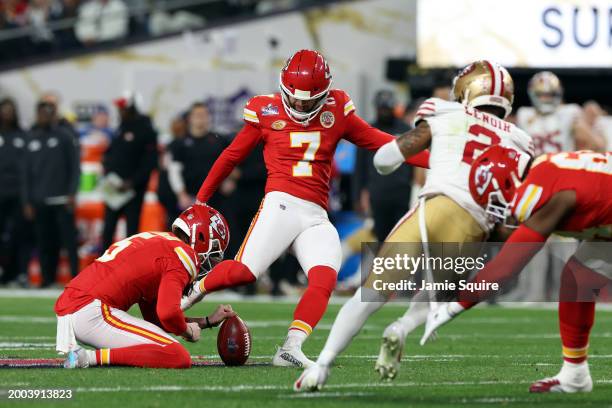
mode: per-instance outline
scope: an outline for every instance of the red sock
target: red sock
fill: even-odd
[[[201,284],[205,292],[212,292],[221,290],[232,287],[244,285],[255,282],[256,278],[246,265],[240,262],[233,260],[225,260],[214,267]]]
[[[333,268],[326,266],[315,266],[308,271],[308,285],[306,290],[298,303],[294,312],[294,320],[291,325],[289,330],[300,330],[309,335],[325,313],[329,299],[336,284],[337,277],[337,273]]]
[[[562,343],[562,349],[564,360],[573,363],[581,363],[587,359],[589,334],[594,322],[595,302],[559,302],[558,314],[559,314],[560,331]]]
[[[106,349],[100,349],[95,351],[96,355],[96,361],[98,365],[128,366],[152,368],[191,368],[191,358],[189,352],[179,343],[173,343],[166,346],[154,344],[146,344],[120,348]]]

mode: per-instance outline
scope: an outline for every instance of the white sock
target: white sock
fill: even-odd
[[[338,354],[342,352],[350,343],[352,339],[361,329],[369,316],[381,308],[386,303],[381,301],[375,302],[362,302],[362,292],[364,292],[364,299],[375,299],[376,291],[359,288],[353,296],[341,308],[334,322],[324,348],[320,354],[317,363],[326,366],[331,365]]]
[[[419,326],[426,322],[429,311],[429,302],[427,298],[427,294],[424,292],[419,292],[411,302],[409,307],[405,314],[400,318],[397,321],[400,325],[404,333],[404,336],[406,336]]]
[[[96,357],[95,351],[82,349],[83,354],[85,359],[88,363],[89,366],[97,366]]]
[[[558,377],[571,383],[581,382],[584,377],[590,375],[589,367],[586,360],[580,363],[572,363],[564,360],[563,365],[560,372],[559,371]]]
[[[293,330],[289,330],[284,344],[282,348],[296,348],[294,347],[300,348],[308,336],[303,330]]]

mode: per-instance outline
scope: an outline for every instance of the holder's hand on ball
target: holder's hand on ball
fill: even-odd
[[[216,327],[227,318],[235,316],[237,314],[233,310],[231,305],[219,305],[215,311],[209,316],[208,315],[208,320],[211,326]]]
[[[201,333],[201,329],[197,322],[188,322],[187,324],[187,328],[184,333],[181,334],[181,338],[182,337],[187,341],[192,342],[196,342],[200,339]]]

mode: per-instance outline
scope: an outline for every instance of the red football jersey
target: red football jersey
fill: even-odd
[[[180,301],[184,288],[197,276],[197,267],[196,256],[193,249],[172,234],[160,232],[144,232],[125,239],[114,244],[99,258],[70,281],[56,303],[55,311],[59,316],[75,312],[96,298],[109,306],[126,311],[134,304],[139,304],[145,319],[159,325],[170,333],[181,334],[186,330],[186,323],[180,307]]]
[[[582,239],[612,239],[612,153],[597,153],[584,151],[543,155],[536,159],[526,179],[518,190],[514,203],[513,212],[518,221],[523,222],[541,207],[546,204],[555,193],[565,190],[572,190],[576,192],[576,208],[563,222],[558,231],[563,234]]]
[[[280,94],[255,96],[247,104],[244,110],[245,127],[239,132],[232,143],[217,160],[203,184],[197,196],[198,200],[202,202],[208,201],[219,185],[229,174],[233,168],[243,160],[259,142],[264,143],[264,158],[268,175],[265,192],[282,191],[327,208],[332,161],[338,142],[343,138],[361,147],[374,151],[395,137],[371,126],[356,115],[354,104],[348,95],[342,90],[331,90],[321,111],[306,125],[293,121],[285,111]]]

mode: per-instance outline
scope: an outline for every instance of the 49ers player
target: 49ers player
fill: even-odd
[[[256,96],[249,101],[244,109],[244,126],[231,144],[216,161],[197,195],[197,200],[203,203],[209,200],[219,185],[259,142],[264,144],[264,158],[268,174],[264,199],[234,260],[224,261],[194,287],[193,294],[182,303],[185,309],[208,293],[253,282],[286,250],[292,249],[308,278],[308,286],[297,306],[285,342],[272,359],[275,366],[308,366],[312,363],[301,350],[301,346],[323,315],[335,285],[341,261],[341,247],[337,231],[328,219],[327,209],[332,159],[338,143],[343,137],[359,146],[374,150],[395,138],[391,135],[374,128],[355,114],[355,106],[350,98],[343,90],[331,89],[332,78],[328,64],[322,55],[313,50],[300,50],[290,57],[280,74],[280,93]],[[408,162],[426,167],[428,154],[424,153]]]
[[[220,213],[208,206],[197,206],[186,209],[173,224],[173,233],[146,232],[135,235],[113,244],[105,253],[70,282],[58,299],[55,306],[57,317],[57,350],[68,355],[64,365],[67,368],[84,368],[95,365],[115,365],[160,368],[188,368],[192,365],[189,352],[168,333],[179,335],[189,342],[199,341],[201,329],[217,325],[234,314],[230,305],[220,305],[212,315],[204,318],[186,318],[180,308],[181,297],[186,288],[213,264],[221,260],[229,239],[227,225]],[[139,305],[143,319],[132,316],[126,312],[134,303]],[[92,346],[96,350],[87,350],[78,347],[76,341]]]
[[[583,117],[582,109],[579,105],[563,103],[563,87],[561,81],[552,71],[542,71],[537,73],[530,79],[527,90],[532,106],[519,108],[516,115],[517,125],[530,134],[534,141],[535,153],[536,157],[548,153],[555,153],[579,150],[604,150],[606,140],[593,133]],[[568,260],[577,247],[578,242],[573,239],[554,234],[549,238],[548,243],[563,243],[559,245],[547,245],[532,259],[520,277],[518,287],[514,292],[514,297],[519,296],[525,301],[542,301],[547,288],[552,283],[553,287],[558,288],[557,276],[552,273],[553,282],[547,281],[548,271],[557,268]]]
[[[458,243],[479,242],[485,239],[493,224],[488,220],[485,212],[471,197],[468,185],[470,166],[488,146],[502,143],[513,146],[529,155],[532,151],[532,139],[523,131],[505,120],[511,111],[514,94],[513,80],[507,70],[494,62],[483,60],[470,64],[458,73],[454,79],[452,93],[454,101],[450,102],[437,98],[430,98],[421,105],[415,118],[415,129],[380,148],[374,158],[374,164],[383,175],[395,170],[406,158],[430,147],[430,168],[426,183],[419,195],[419,204],[398,221],[376,256],[383,258],[393,258],[398,255],[416,258],[430,250],[428,243]],[[360,289],[340,309],[325,345],[315,366],[305,370],[294,384],[295,391],[317,391],[325,384],[331,365],[337,356],[346,348],[361,329],[369,316],[381,308],[392,293],[376,290],[376,280],[382,278],[394,283],[411,276],[404,270],[388,270],[382,275],[370,274]],[[429,300],[425,291],[415,294],[407,313],[384,330],[380,354],[374,366],[383,380],[395,379],[400,367],[400,359],[407,334],[425,322],[429,311]],[[431,278],[438,281],[458,280],[458,274],[434,271]],[[432,256],[463,256],[459,254],[451,254],[448,246],[444,254],[432,252]],[[420,243],[398,247],[397,243]],[[440,245],[430,249],[437,252]]]
[[[592,382],[587,362],[588,338],[594,319],[595,304],[592,291],[606,286],[612,277],[612,253],[609,245],[596,242],[612,240],[612,153],[596,153],[586,151],[543,155],[534,161],[525,180],[520,184],[522,173],[518,165],[518,152],[497,145],[488,149],[472,166],[470,177],[470,189],[475,200],[502,223],[511,217],[522,223],[510,236],[498,255],[472,279],[476,282],[504,283],[520,272],[543,245],[549,235],[555,232],[583,239],[575,254],[568,260],[563,271],[559,307],[559,318],[564,362],[560,372],[556,376],[538,381],[530,387],[530,392],[588,392],[592,390]],[[474,299],[445,304],[429,315],[422,343],[426,341],[433,331],[463,311],[470,308],[492,293],[484,292],[475,294],[461,293],[459,299]],[[588,286],[590,297],[577,296],[581,289]],[[517,243],[523,243],[517,250]]]

